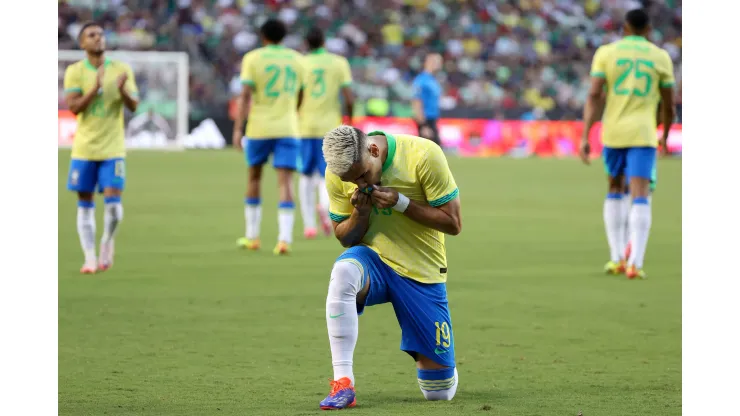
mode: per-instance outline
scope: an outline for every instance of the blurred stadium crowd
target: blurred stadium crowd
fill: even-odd
[[[433,50],[444,55],[443,71],[438,75],[444,90],[442,106],[448,116],[571,119],[580,117],[589,81],[590,62],[596,47],[619,37],[622,19],[626,10],[646,6],[653,19],[652,41],[668,50],[674,60],[677,82],[681,77],[682,0],[251,0],[59,0],[58,40],[60,49],[74,49],[81,23],[93,19],[104,25],[109,49],[183,51],[190,55],[190,112],[205,115],[224,112],[231,97],[240,90],[239,75],[241,56],[259,45],[257,29],[267,16],[278,16],[289,25],[290,34],[285,41],[285,45],[303,51],[302,37],[308,27],[318,25],[327,33],[327,49],[349,57],[355,81],[354,89],[362,114],[410,116],[411,82],[421,67],[424,54]]]

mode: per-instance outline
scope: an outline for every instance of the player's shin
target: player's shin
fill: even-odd
[[[334,373],[334,381],[345,377],[349,378],[354,386],[353,361],[353,356],[358,336],[358,316],[356,304],[357,295],[362,288],[362,273],[358,265],[345,261],[341,261],[334,264],[331,274],[326,304],[326,319],[332,357],[332,362]]]
[[[610,248],[610,260],[616,263],[622,260],[622,256],[624,252],[625,245],[624,241],[624,219],[622,213],[623,206],[621,193],[609,193],[605,199],[603,212],[604,220],[608,243]]]
[[[119,225],[123,218],[123,209],[120,196],[108,196],[104,198],[105,205],[104,208],[104,231],[101,239],[100,252],[100,263],[105,267],[109,267],[113,262],[113,250],[114,238]]]
[[[85,258],[85,266],[94,267],[96,266],[96,243],[95,241],[96,231],[95,210],[94,201],[78,201],[77,226],[80,242]]]
[[[631,240],[632,246],[631,255],[628,263],[631,267],[633,265],[639,269],[642,269],[652,220],[651,209],[648,197],[639,197],[634,199],[630,214],[630,218],[629,227],[631,231]]]
[[[316,222],[316,214],[315,210],[316,200],[316,193],[313,184],[312,177],[308,175],[301,175],[299,179],[299,194],[301,213],[304,226],[304,232],[308,233],[312,230],[315,233],[317,227]]]
[[[629,245],[630,238],[629,223],[629,219],[632,202],[631,194],[625,193],[622,197],[622,208],[620,213],[621,217],[620,221],[623,226],[623,236],[622,245],[623,243],[622,253],[626,253],[627,248]]]
[[[259,239],[261,218],[261,202],[260,198],[251,198],[247,197],[245,200],[245,221],[246,225],[245,236],[248,240],[254,240]]]
[[[278,206],[279,234],[279,242],[290,244],[292,243],[294,222],[294,203],[291,201],[281,201]]]
[[[441,369],[429,370],[418,369],[417,372],[418,383],[423,394],[427,400],[452,400],[456,392],[458,384],[458,373],[455,367]]]

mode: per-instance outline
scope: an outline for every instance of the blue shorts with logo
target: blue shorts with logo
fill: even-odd
[[[299,170],[301,174],[307,175],[311,175],[317,172],[323,177],[325,176],[326,164],[322,150],[323,138],[302,138],[300,142],[301,151],[300,156]]]
[[[357,246],[347,249],[336,261],[348,261],[363,266],[363,287],[366,278],[370,279],[369,292],[364,305],[358,305],[358,313],[362,314],[366,306],[371,306],[391,302],[399,324],[402,330],[400,348],[416,359],[416,353],[420,353],[441,365],[449,367],[455,367],[454,339],[445,283],[425,284],[401,276],[381,260],[377,253],[365,246]]]
[[[87,192],[91,193],[97,191],[102,193],[104,189],[111,188],[123,190],[125,186],[125,160],[122,158],[116,158],[99,161],[86,160],[73,158],[70,163],[70,167],[67,186],[68,190],[78,192]]]
[[[652,179],[656,163],[656,148],[652,147],[611,148],[603,147],[603,155],[608,174],[613,177],[624,175],[627,179],[635,177],[647,179]]]
[[[265,164],[272,153],[273,157],[273,167],[278,168],[296,170],[299,148],[299,144],[296,138],[290,137],[286,138],[254,139],[246,138],[245,155],[246,161],[249,166],[256,166]]]

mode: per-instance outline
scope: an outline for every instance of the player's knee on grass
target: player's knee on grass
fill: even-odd
[[[458,373],[456,367],[447,367],[439,369],[417,369],[417,377],[420,388],[426,400],[433,401],[444,400],[448,401],[454,399],[458,385]]]

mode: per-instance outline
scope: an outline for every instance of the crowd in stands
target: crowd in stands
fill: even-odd
[[[287,46],[303,51],[302,36],[310,26],[320,26],[327,34],[327,49],[350,59],[355,82],[354,89],[360,103],[382,99],[392,115],[410,115],[411,82],[421,67],[424,55],[432,50],[444,55],[443,71],[438,75],[444,90],[442,107],[449,112],[488,112],[491,118],[504,111],[517,111],[527,117],[579,118],[587,90],[591,58],[596,48],[619,37],[625,11],[638,7],[647,7],[651,16],[654,29],[650,40],[666,49],[674,60],[677,80],[681,77],[682,0],[286,0],[59,0],[59,49],[76,48],[76,37],[82,23],[88,20],[100,21],[105,31],[109,49],[183,51],[190,55],[190,93],[192,110],[206,112],[225,109],[228,101],[239,89],[239,71],[242,54],[259,46],[258,27],[269,16],[277,16],[289,25],[290,34],[283,43]]]

